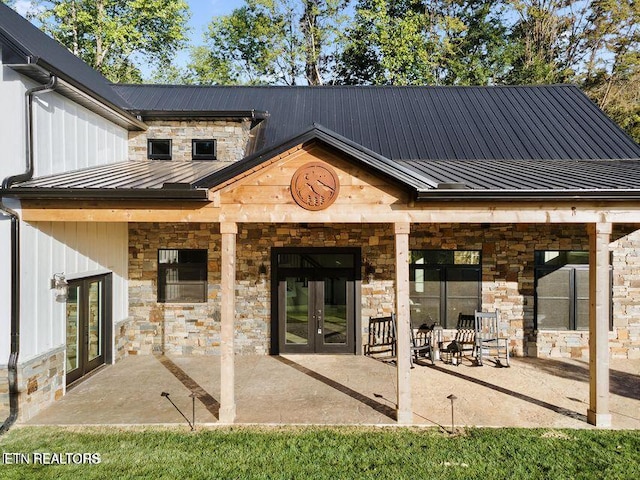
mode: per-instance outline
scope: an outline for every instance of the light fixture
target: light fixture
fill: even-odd
[[[267,276],[267,268],[263,263],[259,265],[258,272],[258,280],[256,281],[256,285],[264,285],[266,284]]]
[[[50,287],[53,291],[56,301],[61,302],[66,302],[68,295],[68,283],[65,278],[64,273],[55,273],[50,281]]]

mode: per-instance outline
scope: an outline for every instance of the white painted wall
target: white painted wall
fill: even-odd
[[[68,279],[84,277],[107,272],[113,272],[113,292],[112,319],[115,324],[128,317],[128,227],[126,223],[83,223],[38,222],[33,224],[23,224],[21,235],[22,263],[21,342],[20,362],[24,362],[40,354],[65,343],[65,304],[56,301],[50,288],[50,280],[54,274],[63,272]]]
[[[127,130],[105,119],[55,92],[50,92],[37,95],[34,100],[34,177],[48,175],[92,166],[108,164],[127,160],[128,138]],[[26,164],[25,151],[26,140],[25,111],[25,91],[37,84],[31,80],[0,64],[0,144],[3,148],[0,152],[0,181],[8,176],[24,172]]]
[[[11,224],[10,217],[0,215],[0,366],[7,365],[10,353],[10,336],[11,294],[10,258],[11,246],[10,238],[11,230]],[[0,383],[4,380],[0,378]]]
[[[127,277],[128,235],[127,224],[54,223],[44,222],[32,225],[21,223],[21,342],[20,361],[24,362],[37,355],[65,343],[65,305],[56,302],[49,288],[49,280],[55,272],[64,272],[68,278],[85,276],[113,271],[113,321],[117,322],[127,318],[128,302]],[[128,131],[55,92],[37,95],[34,100],[34,177],[127,160]],[[0,57],[0,181],[11,175],[23,173],[26,167],[25,91],[37,84],[31,80],[2,65]],[[0,365],[7,363],[10,349],[10,296],[10,220],[0,217],[0,333]],[[11,202],[14,209],[19,210],[19,203]]]

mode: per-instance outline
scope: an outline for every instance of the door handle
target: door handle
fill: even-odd
[[[322,310],[317,310],[317,314],[316,319],[317,319],[316,323],[317,329],[317,334],[322,334],[321,322],[322,314]]]

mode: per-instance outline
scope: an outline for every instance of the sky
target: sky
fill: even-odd
[[[191,13],[191,18],[189,22],[190,31],[189,33],[191,45],[201,45],[203,42],[203,34],[211,20],[215,16],[230,14],[232,10],[239,7],[244,4],[244,0],[185,0],[189,5]],[[28,11],[33,9],[31,0],[16,0],[14,4],[14,9],[24,17]],[[180,66],[184,66],[188,60],[188,51],[181,51],[176,58],[176,63]],[[143,74],[146,78],[150,72],[143,66]]]

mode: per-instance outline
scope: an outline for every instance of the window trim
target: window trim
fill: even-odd
[[[576,285],[577,270],[589,271],[590,267],[589,263],[568,263],[560,266],[556,265],[550,265],[546,266],[537,263],[539,253],[550,252],[588,252],[588,250],[535,250],[534,255],[534,313],[533,322],[535,331],[550,332],[589,332],[589,327],[585,328],[577,328],[577,304],[578,300]],[[539,307],[538,292],[539,272],[546,272],[563,269],[570,271],[569,284],[570,298],[568,298],[569,302],[569,328],[550,328],[540,327],[538,320],[538,313]],[[609,262],[610,281],[609,294],[610,313],[609,311],[609,331],[613,331],[613,269],[610,257]]]
[[[211,138],[209,139],[192,139],[192,160],[217,160],[217,143],[216,139]],[[196,144],[199,142],[213,142],[213,154],[196,154]]]
[[[444,329],[454,329],[457,319],[450,319],[455,324],[447,326],[447,305],[449,298],[447,283],[448,273],[452,270],[470,270],[477,271],[478,275],[477,286],[477,310],[481,309],[482,301],[482,271],[483,267],[482,260],[482,251],[475,249],[472,250],[460,249],[451,250],[447,249],[412,249],[411,252],[425,251],[460,252],[470,251],[473,252],[478,252],[478,263],[470,264],[442,263],[423,263],[425,264],[410,263],[409,267],[410,273],[410,280],[415,277],[415,272],[417,269],[426,270],[432,270],[438,272],[440,286],[439,305],[439,320]]]
[[[157,303],[178,304],[200,304],[208,302],[208,265],[209,255],[207,249],[190,248],[158,248],[157,253],[157,290],[156,294]],[[180,266],[193,268],[197,268],[203,275],[202,286],[203,290],[201,300],[190,300],[182,298],[175,300],[167,299],[166,269],[179,268]],[[189,251],[192,252],[203,252],[205,257],[202,263],[197,262],[189,263],[190,262],[160,263],[161,251],[178,251],[178,258],[181,252]],[[182,285],[179,279],[174,285]]]
[[[172,139],[158,138],[147,138],[147,158],[151,160],[172,160]],[[169,142],[169,154],[156,154],[152,153],[152,144],[155,142]]]

